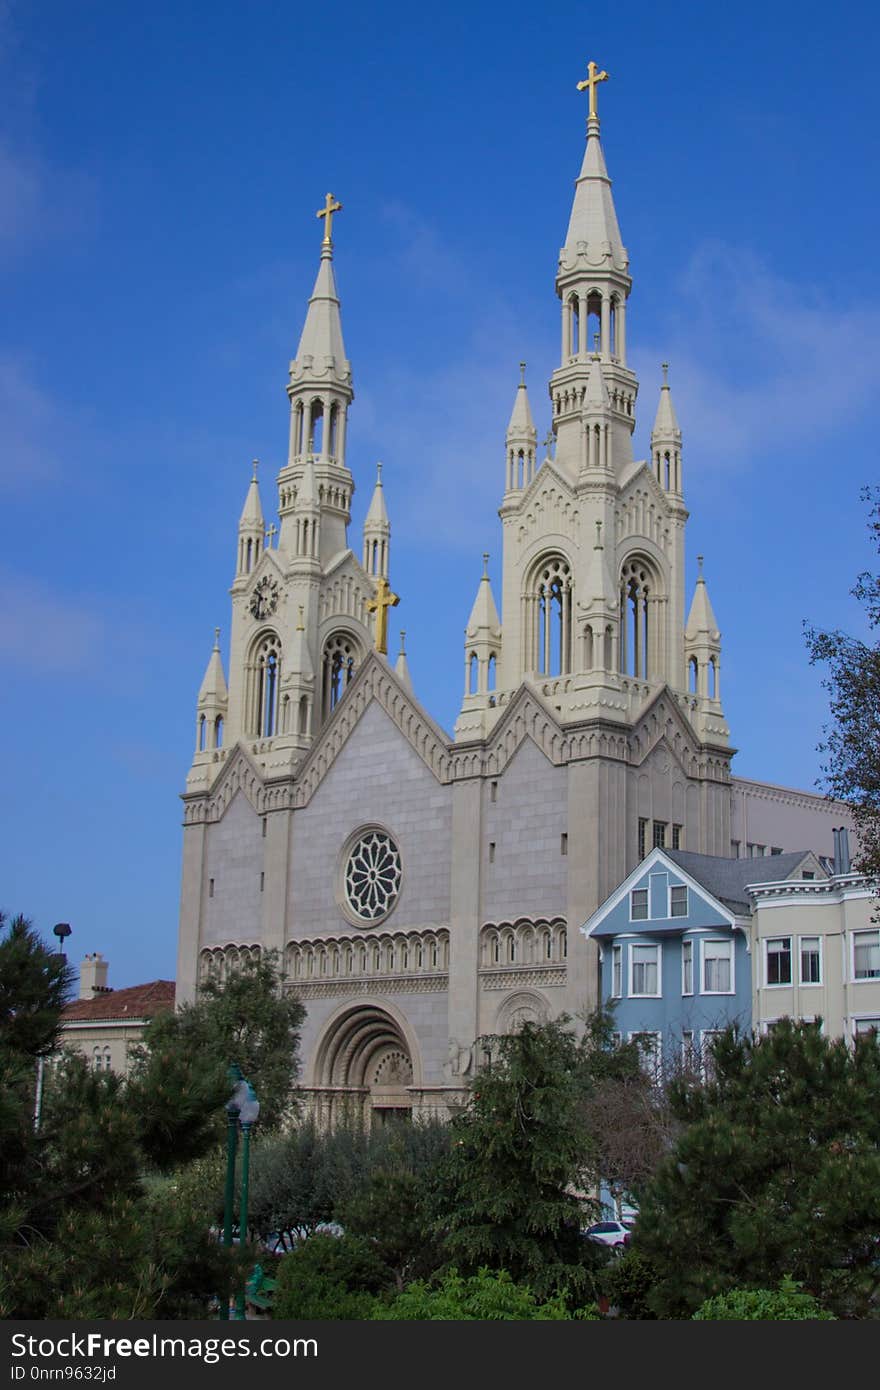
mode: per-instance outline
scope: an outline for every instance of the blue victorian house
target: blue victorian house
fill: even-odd
[[[580,928],[600,946],[601,1000],[615,1005],[615,1018],[620,1039],[641,1041],[647,1065],[658,1071],[705,1063],[713,1035],[732,1024],[749,1029],[752,1016],[752,975],[750,949],[751,904],[745,885],[760,877],[754,861],[728,859],[656,847]],[[799,852],[773,857],[774,878],[792,878],[810,855]]]

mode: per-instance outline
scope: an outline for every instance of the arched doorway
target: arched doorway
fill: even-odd
[[[345,1116],[360,1115],[367,1126],[386,1124],[411,1117],[414,1076],[413,1050],[405,1034],[404,1026],[381,1006],[363,1003],[345,1009],[330,1021],[317,1051],[314,1073],[315,1098],[321,1121],[332,1126]]]

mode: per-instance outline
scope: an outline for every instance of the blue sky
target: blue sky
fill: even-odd
[[[873,480],[880,362],[875,7],[846,2],[811,19],[802,4],[656,5],[568,4],[412,4],[132,3],[0,3],[0,501],[2,520],[0,639],[6,815],[0,853],[0,908],[28,913],[45,932],[59,919],[71,922],[70,958],[103,950],[116,987],[174,973],[181,836],[179,796],[193,748],[195,698],[217,623],[227,636],[237,521],[254,457],[261,459],[266,514],[287,443],[286,365],[296,346],[320,251],[316,210],[330,188],[345,205],[334,225],[337,276],[355,385],[347,458],[357,481],[352,536],[356,551],[377,459],[382,459],[393,532],[391,571],[417,695],[448,730],[462,695],[462,635],[487,549],[498,596],[503,438],[523,358],[540,439],[550,424],[546,384],[559,352],[554,272],[582,154],[585,101],[574,88],[591,56],[612,73],[600,94],[603,143],[633,277],[627,343],[642,386],[635,449],[644,456],[665,358],[683,431],[690,588],[700,551],[723,636],[722,688],[741,775],[813,788],[827,700],[806,660],[801,621],[865,631],[849,589],[858,571],[875,565],[858,491]]]

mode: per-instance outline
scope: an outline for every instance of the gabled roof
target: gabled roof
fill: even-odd
[[[733,915],[741,915],[740,908],[724,902],[703,882],[684,865],[678,862],[678,852],[664,850],[658,846],[648,854],[587,920],[580,929],[583,934],[599,938],[618,934],[617,928],[603,930],[603,925],[608,917],[633,888],[658,865],[667,869],[672,869],[683,882],[702,897],[711,900],[710,905],[715,907],[721,917],[726,919],[731,927],[735,925]],[[681,919],[671,918],[658,925],[658,919],[645,920],[644,928],[654,934],[658,931],[680,932],[682,927]],[[691,859],[736,863],[740,861],[721,861],[712,856],[690,855]],[[746,903],[744,910],[749,913],[750,907]]]
[[[805,850],[790,852],[757,861],[753,859],[732,859],[678,850],[668,850],[667,856],[676,865],[690,875],[721,902],[737,913],[751,913],[752,906],[746,885],[759,882],[788,880],[799,876],[802,869],[823,874],[821,866],[812,851]]]
[[[66,1005],[62,1012],[63,1023],[100,1020],[121,1021],[150,1018],[159,1013],[173,1009],[175,1001],[175,981],[157,980],[152,982],[118,990],[103,991],[91,999],[78,999]]]

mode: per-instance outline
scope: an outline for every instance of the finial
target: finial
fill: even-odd
[[[299,622],[297,626],[296,631],[304,631],[304,625],[303,621],[304,611],[304,606],[300,605],[298,608],[299,616]]]
[[[219,651],[220,628],[216,626],[214,630],[215,636],[214,650]]]
[[[663,388],[668,390],[668,373],[669,365],[666,361],[661,364],[663,375]]]
[[[595,549],[603,549],[601,536],[602,528],[602,520],[596,520],[596,530],[597,534]]]
[[[382,486],[382,482],[381,477],[383,465],[381,462],[377,462],[377,480],[376,485],[380,487]]]
[[[316,216],[324,221],[324,232],[322,244],[322,248],[330,248],[332,244],[332,218],[334,214],[342,209],[342,204],[335,200],[333,194],[328,192],[326,195],[324,208],[317,211]]]
[[[525,387],[525,378],[526,362],[520,362],[519,364],[521,375],[520,387]]]
[[[697,556],[698,570],[698,582],[703,582],[703,568],[704,558],[701,554]]]
[[[483,571],[482,578],[488,580],[488,562],[490,557],[488,552],[483,552],[482,558],[483,560]]]
[[[405,653],[405,637],[406,633],[405,630],[400,630],[400,648],[399,655],[404,657]]]
[[[273,522],[265,533],[265,541],[267,549],[271,549],[274,537],[277,533],[277,529]]]
[[[599,350],[600,336],[597,331],[594,335],[594,355],[599,356]]]
[[[552,427],[548,432],[546,437],[542,445],[549,451],[554,441],[554,437]]]
[[[598,120],[597,105],[597,87],[599,83],[608,79],[610,74],[604,70],[598,73],[596,63],[591,60],[588,64],[588,77],[577,84],[577,91],[589,90],[589,118]]]
[[[252,481],[255,482],[257,481],[257,474],[259,463],[259,459],[254,459],[252,463],[253,470]]]

